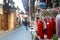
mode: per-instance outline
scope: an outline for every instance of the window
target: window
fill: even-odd
[[[13,5],[10,6],[13,7]]]
[[[9,3],[9,6],[11,6],[11,3]]]

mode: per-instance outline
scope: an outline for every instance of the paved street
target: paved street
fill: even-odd
[[[24,26],[21,26],[15,30],[13,31],[6,32],[2,33],[0,33],[0,40],[32,40],[32,37],[30,32],[25,29],[27,28],[23,25]],[[58,40],[60,40],[59,38]],[[47,39],[46,38],[46,40],[47,40]]]
[[[27,32],[25,26],[22,26],[20,27],[14,31],[9,32],[0,34],[0,40],[32,40],[32,37],[30,32],[28,30]]]

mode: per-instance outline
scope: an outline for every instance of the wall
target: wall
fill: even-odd
[[[20,26],[19,25],[20,17],[20,15],[17,9],[16,11],[16,27]]]
[[[0,15],[0,31],[1,29],[1,13]]]
[[[3,14],[3,5],[0,4],[0,14]]]
[[[9,18],[9,30],[11,30],[15,29],[15,14],[16,13],[12,12],[11,13],[8,18]]]
[[[11,12],[8,16],[8,26],[10,30],[11,24]]]
[[[3,0],[0,0],[0,30],[1,28],[1,16],[3,13],[3,6],[1,2]]]

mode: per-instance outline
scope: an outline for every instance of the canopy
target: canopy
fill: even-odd
[[[45,8],[44,9],[47,7],[45,2],[41,2],[37,5],[41,8]]]

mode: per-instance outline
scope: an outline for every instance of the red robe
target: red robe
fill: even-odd
[[[52,25],[52,30],[53,34],[56,34],[56,24],[54,18],[51,19]]]
[[[43,27],[43,23],[40,19],[38,22],[38,32],[37,32],[39,37],[42,39],[44,39],[44,32]]]
[[[52,38],[52,24],[49,18],[46,23],[47,29],[47,38],[50,39]]]

